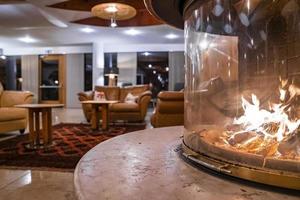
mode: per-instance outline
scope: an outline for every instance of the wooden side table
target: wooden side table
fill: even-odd
[[[62,104],[24,104],[20,105],[16,105],[15,107],[28,109],[28,113],[29,119],[28,117],[29,125],[29,148],[35,149],[42,148],[52,145],[52,108],[59,108],[65,106]],[[40,130],[40,113],[42,113],[42,130]],[[41,135],[41,131],[42,133],[42,138]]]
[[[91,128],[94,130],[98,130],[99,128],[99,114],[98,116],[99,111],[99,107],[101,107],[102,119],[102,130],[107,130],[109,127],[109,105],[112,104],[119,102],[117,101],[105,101],[107,100],[99,101],[92,100],[88,101],[83,101],[80,103],[85,104],[91,104],[92,106],[92,113],[91,124]]]

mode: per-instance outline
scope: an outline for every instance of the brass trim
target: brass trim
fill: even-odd
[[[234,164],[228,162],[220,161],[202,154],[197,153],[192,150],[188,147],[182,142],[182,148],[183,150],[182,155],[188,159],[198,164],[215,171],[231,176],[243,179],[250,181],[269,185],[274,186],[285,188],[287,189],[300,190],[300,174],[294,173],[286,173],[282,171],[274,170],[268,170],[261,168],[250,167]]]

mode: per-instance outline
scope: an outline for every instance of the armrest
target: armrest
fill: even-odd
[[[34,95],[30,92],[16,91],[4,91],[1,96],[1,106],[4,107],[13,107],[14,105],[23,104],[28,104],[32,103]]]
[[[158,95],[158,98],[162,100],[173,101],[180,101],[182,100],[183,102],[184,98],[184,94],[183,92],[167,91],[162,91],[164,92],[160,92]]]
[[[142,93],[141,93],[138,98],[137,101],[138,105],[139,104],[141,103],[143,98],[148,97],[150,97],[151,100],[152,92],[150,91],[146,91]]]
[[[139,104],[141,119],[143,119],[143,121],[147,113],[149,103],[151,99],[152,94],[151,91],[146,91],[142,93],[141,93],[138,98],[137,101],[138,105]]]
[[[82,92],[78,93],[78,97],[79,101],[93,100],[93,98],[94,92],[92,91],[88,91],[86,92]]]

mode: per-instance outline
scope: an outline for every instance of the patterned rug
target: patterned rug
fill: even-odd
[[[105,131],[92,131],[89,124],[61,124],[53,126],[53,140],[55,145],[46,149],[31,150],[25,147],[28,142],[28,134],[17,136],[17,137],[0,142],[0,166],[4,167],[29,168],[41,168],[52,169],[50,168],[59,169],[75,169],[76,165],[80,159],[85,153],[98,144],[113,137],[127,133],[145,129],[145,125],[111,126],[109,130]]]

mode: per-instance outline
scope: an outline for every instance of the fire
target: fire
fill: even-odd
[[[282,155],[291,154],[291,150],[282,150],[282,146],[292,139],[298,140],[298,129],[300,125],[300,120],[292,116],[291,115],[293,107],[292,103],[295,97],[300,94],[300,90],[295,88],[293,84],[287,87],[287,82],[282,81],[281,87],[279,90],[279,95],[280,103],[270,103],[269,109],[265,109],[261,108],[260,102],[257,96],[253,94],[251,96],[251,102],[247,101],[244,97],[241,98],[242,108],[245,114],[233,120],[233,126],[226,131],[227,138],[225,142],[230,145],[240,149],[265,155]],[[293,154],[297,155],[300,148],[297,143],[296,149]]]
[[[253,131],[258,134],[262,134],[267,139],[275,139],[279,142],[283,140],[283,139],[296,131],[300,124],[300,120],[290,120],[288,115],[284,110],[288,107],[281,104],[273,104],[271,107],[271,112],[264,109],[260,109],[260,103],[256,95],[252,94],[252,103],[248,102],[247,100],[242,97],[242,106],[244,111],[244,115],[234,120],[233,124],[240,125],[244,127],[245,131]],[[277,131],[274,133],[270,130],[268,125],[272,125],[270,124],[275,124]]]

